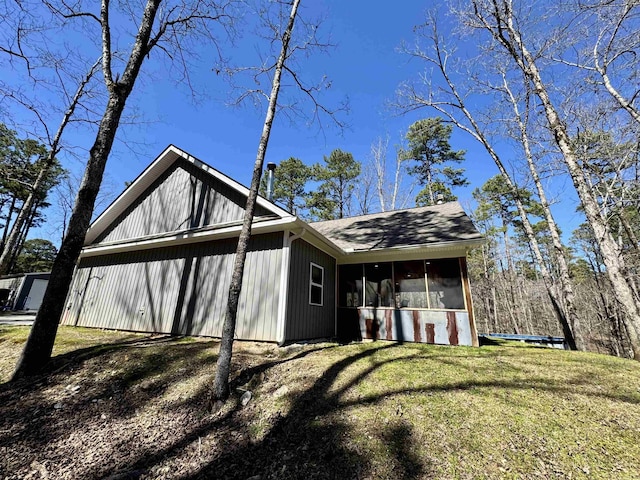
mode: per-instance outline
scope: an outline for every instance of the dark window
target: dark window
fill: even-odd
[[[359,307],[363,305],[362,287],[363,275],[363,264],[356,264],[354,265],[341,265],[339,268],[339,307]]]
[[[428,308],[427,294],[425,280],[425,262],[422,260],[416,261],[394,262],[395,286],[395,299],[397,308]]]
[[[459,261],[457,259],[448,259],[430,260],[426,261],[429,297],[429,307],[433,309],[465,309]]]
[[[382,307],[390,307],[394,306],[393,297],[393,288],[392,263],[376,263],[374,264],[365,264],[365,275],[366,279],[365,296],[365,306]]]
[[[455,257],[450,259],[424,260],[397,262],[385,262],[339,266],[339,307],[385,307],[427,309],[444,309],[465,310],[465,304],[459,260]]]
[[[323,290],[324,268],[311,262],[310,267],[310,286],[309,303],[312,305],[323,306]]]

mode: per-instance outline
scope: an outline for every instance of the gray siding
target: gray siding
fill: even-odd
[[[239,220],[243,218],[246,197],[222,182],[186,161],[178,161],[162,175],[109,227],[95,243],[117,241],[161,233],[177,231]],[[256,206],[256,216],[269,215],[264,208]]]
[[[92,327],[190,335],[221,336],[223,322],[237,239],[218,241],[82,259],[75,273],[63,320],[65,324]],[[246,261],[244,281],[239,303],[236,338],[275,341],[277,333],[277,316],[282,248],[282,232],[252,237]]]
[[[28,298],[31,292],[31,288],[35,280],[48,280],[50,276],[50,273],[26,273],[28,274],[13,275],[0,279],[0,289],[6,289],[13,290],[13,295],[11,299],[11,309],[15,310],[19,310],[23,309]]]
[[[287,303],[285,340],[294,340],[330,337],[335,336],[335,287],[336,265],[335,259],[301,239],[293,242],[291,248],[289,287]],[[311,262],[324,267],[323,306],[309,305],[310,273],[310,266]]]
[[[14,290],[18,288],[23,280],[24,276],[14,276],[0,279],[0,289],[7,289]]]

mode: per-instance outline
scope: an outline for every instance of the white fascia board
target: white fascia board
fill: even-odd
[[[229,177],[223,174],[214,168],[184,152],[189,157],[187,159],[210,174],[217,179],[233,188],[242,194],[248,197],[250,189],[241,184]],[[279,207],[274,203],[259,195],[256,200],[258,205],[280,217],[294,217],[291,213]]]
[[[350,250],[337,262],[340,264],[348,264],[365,263],[379,261],[390,261],[413,260],[445,258],[461,257],[465,257],[470,249],[482,245],[483,240],[464,240],[466,241],[447,242],[443,242],[413,246],[406,246],[390,248],[384,248],[372,250]]]
[[[80,257],[82,258],[106,255],[110,254],[144,250],[197,243],[228,238],[238,237],[242,228],[242,224],[213,229],[209,229],[195,232],[191,231],[185,231],[157,238],[147,239],[107,245],[101,245],[86,247],[82,250]],[[295,222],[295,217],[265,221],[252,225],[252,235],[282,231]]]
[[[340,247],[302,220],[296,217],[296,227],[294,227],[293,232],[297,234],[304,230],[306,231],[302,239],[337,260],[345,255],[345,251]]]
[[[155,181],[176,161],[181,158],[191,163],[242,194],[248,197],[249,189],[205,163],[173,145],[169,145],[107,208],[91,225],[86,235],[84,245],[89,245],[121,214]],[[262,197],[257,196],[257,204],[281,218],[294,216],[290,213]]]

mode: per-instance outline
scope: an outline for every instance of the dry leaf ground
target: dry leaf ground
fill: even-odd
[[[640,479],[640,365],[636,362],[598,355],[501,344],[479,348],[449,347],[379,342],[341,346],[327,343],[282,348],[272,345],[237,341],[234,362],[234,397],[215,415],[205,410],[219,344],[213,340],[139,335],[64,327],[60,330],[50,374],[30,381],[0,385],[0,479],[188,479],[197,478],[280,479],[321,478],[334,479],[509,478]],[[0,327],[0,381],[7,381],[29,329],[20,327]],[[241,407],[239,397],[247,390],[253,394],[247,406]]]

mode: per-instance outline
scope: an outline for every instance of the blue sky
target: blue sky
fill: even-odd
[[[403,41],[412,42],[412,27],[422,21],[425,3],[420,1],[404,1],[402,8],[373,7],[371,2],[324,0],[313,4],[313,12],[302,12],[308,14],[323,11],[326,17],[323,27],[337,46],[326,53],[319,53],[302,65],[304,77],[311,83],[326,73],[333,83],[329,94],[320,98],[329,107],[348,97],[350,112],[339,117],[349,125],[342,132],[325,120],[325,129],[319,133],[317,125],[307,126],[303,120],[293,125],[283,116],[277,117],[269,146],[266,160],[276,162],[294,155],[309,164],[317,162],[336,148],[351,152],[357,160],[366,161],[370,155],[370,147],[377,137],[389,135],[391,145],[398,142],[411,123],[418,119],[434,115],[426,110],[400,116],[387,106],[401,82],[410,78],[423,68],[397,51]],[[109,174],[120,184],[135,177],[158,152],[171,142],[243,183],[248,184],[265,113],[250,106],[230,107],[225,105],[227,86],[213,72],[203,69],[197,80],[211,90],[211,98],[194,105],[186,94],[177,92],[172,85],[162,82],[148,84],[144,91],[134,90],[148,119],[155,116],[156,122],[145,128],[144,139],[149,157],[131,158],[125,150],[110,159]],[[459,192],[460,199],[470,198],[470,191],[497,172],[482,150],[462,134],[455,132],[452,141],[453,148],[468,150],[466,166],[472,186]]]
[[[411,43],[414,38],[413,27],[424,20],[424,10],[429,6],[425,1],[407,0],[392,9],[387,3],[364,1],[316,0],[303,2],[303,15],[322,15],[326,17],[322,28],[336,46],[326,53],[319,53],[301,62],[301,73],[310,83],[326,74],[332,81],[331,91],[320,99],[330,107],[347,97],[351,112],[341,117],[349,126],[341,131],[327,124],[321,133],[316,126],[308,126],[302,120],[293,124],[282,116],[277,117],[269,144],[266,161],[278,162],[294,155],[309,164],[318,162],[336,148],[351,152],[357,160],[364,162],[370,158],[371,144],[380,136],[389,136],[391,145],[398,142],[412,122],[435,114],[425,109],[401,116],[387,107],[400,83],[415,77],[424,67],[399,53],[398,48],[403,41]],[[264,110],[248,105],[241,107],[227,107],[229,86],[215,73],[203,50],[203,58],[192,74],[197,89],[205,93],[194,101],[184,85],[172,83],[158,66],[145,65],[147,73],[135,87],[130,104],[144,112],[144,123],[122,128],[106,169],[107,176],[114,196],[121,192],[126,182],[132,180],[169,144],[176,145],[244,184],[248,185],[264,118]],[[454,131],[451,143],[453,148],[467,150],[465,165],[470,186],[454,191],[465,208],[471,201],[471,191],[497,173],[497,169],[481,147],[465,134]],[[581,221],[575,213],[574,193],[567,193],[555,210],[566,235]],[[261,45],[249,34],[245,34],[232,54],[232,60],[240,64],[255,61],[255,52]],[[70,134],[66,142],[88,149],[94,139],[90,132]],[[50,225],[33,231],[30,236],[46,236],[57,242],[60,233],[53,233]],[[79,160],[69,160],[65,166],[77,172],[83,168],[81,155]],[[504,151],[507,159],[510,154],[508,148]]]

